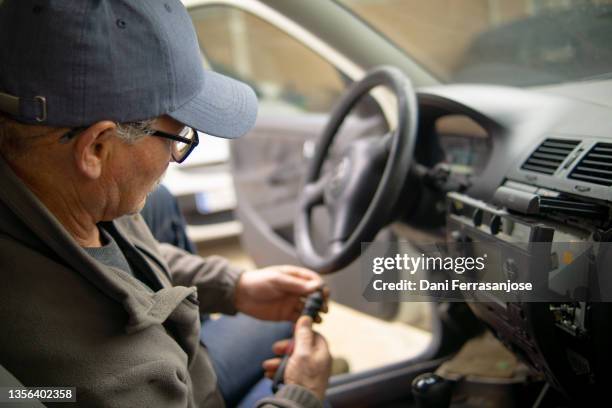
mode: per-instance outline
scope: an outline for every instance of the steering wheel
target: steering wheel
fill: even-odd
[[[295,240],[298,259],[307,267],[323,274],[334,272],[348,265],[360,255],[362,242],[372,241],[379,230],[389,222],[392,211],[401,193],[412,162],[416,137],[417,105],[415,93],[410,82],[399,69],[383,66],[374,69],[348,89],[334,109],[326,126],[316,146],[314,156],[309,164],[304,187],[298,200],[298,211],[295,223]],[[362,138],[351,143],[331,172],[322,175],[323,165],[340,127],[350,111],[365,94],[377,86],[385,86],[394,93],[397,101],[397,127],[382,137]],[[315,248],[311,229],[313,208],[323,205],[330,216],[330,238],[325,253],[321,254]]]

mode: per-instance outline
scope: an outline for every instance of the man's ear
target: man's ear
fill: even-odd
[[[73,147],[73,156],[78,170],[85,176],[92,179],[98,179],[102,172],[102,167],[111,149],[112,140],[111,136],[117,125],[111,121],[101,121],[94,124],[82,132],[77,138]]]

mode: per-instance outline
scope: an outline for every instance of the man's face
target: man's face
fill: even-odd
[[[138,213],[144,205],[148,194],[154,190],[161,181],[171,159],[172,141],[167,139],[153,136],[146,136],[132,144],[122,143],[118,149],[114,168],[113,177],[115,181],[117,207],[114,211],[119,215]],[[184,125],[167,116],[162,116],[156,120],[152,127],[156,130],[160,130],[169,133],[178,134]]]

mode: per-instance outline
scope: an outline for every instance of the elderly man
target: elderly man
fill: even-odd
[[[198,44],[189,16],[178,0],[132,1],[128,0],[0,0],[0,163],[0,268],[4,280],[0,288],[0,317],[4,336],[0,336],[0,363],[27,386],[75,386],[79,406],[208,407],[224,406],[206,348],[199,341],[199,313],[238,311],[267,320],[297,320],[304,296],[320,288],[323,283],[313,271],[289,266],[242,272],[219,258],[203,259],[154,240],[138,212],[172,160],[182,162],[198,144],[197,130],[220,137],[235,138],[249,131],[256,117],[256,97],[247,86],[201,68]],[[285,386],[275,395],[260,401],[259,406],[320,407],[329,375],[330,359],[324,339],[312,331],[309,317],[297,321],[294,351],[285,372]],[[277,360],[265,363],[269,375],[275,372]],[[288,343],[280,343],[275,350],[282,354]]]

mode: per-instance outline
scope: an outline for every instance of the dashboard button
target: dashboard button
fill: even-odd
[[[472,219],[474,226],[478,227],[482,224],[483,214],[483,210],[479,209],[476,209],[473,214]]]

